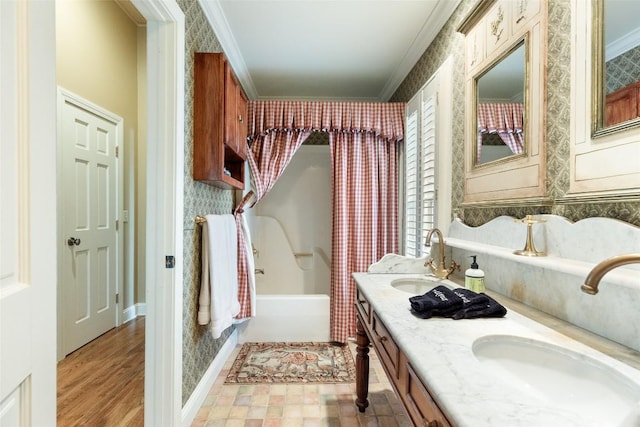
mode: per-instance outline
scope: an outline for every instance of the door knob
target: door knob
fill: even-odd
[[[81,241],[79,238],[70,237],[67,241],[68,246],[74,246],[80,245]]]

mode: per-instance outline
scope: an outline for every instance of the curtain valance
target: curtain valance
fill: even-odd
[[[372,132],[377,136],[392,141],[403,139],[404,125],[405,103],[338,102],[273,101],[248,101],[248,128],[250,139],[274,130],[322,131],[327,132]]]
[[[524,107],[522,103],[489,103],[478,105],[478,128],[477,157],[479,161],[482,147],[482,135],[487,134],[497,134],[510,149],[515,154],[520,154],[524,152],[524,138],[523,133],[524,111]]]

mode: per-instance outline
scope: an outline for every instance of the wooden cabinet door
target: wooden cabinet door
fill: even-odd
[[[238,148],[237,152],[241,158],[246,159],[248,152],[247,138],[248,132],[247,109],[247,99],[239,84],[237,85],[236,111],[237,121],[237,142]]]
[[[605,122],[606,126],[611,126],[625,121],[634,119],[639,116],[640,111],[638,105],[640,100],[638,93],[640,87],[637,82],[609,94],[606,97]]]
[[[224,115],[225,129],[225,136],[224,140],[225,144],[231,148],[234,152],[238,153],[237,116],[237,94],[239,86],[231,68],[227,62],[225,62],[225,111]]]

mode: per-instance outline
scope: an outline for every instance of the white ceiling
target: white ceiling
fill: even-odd
[[[277,99],[386,101],[390,98],[456,8],[461,0],[199,0],[237,76],[250,99]]]

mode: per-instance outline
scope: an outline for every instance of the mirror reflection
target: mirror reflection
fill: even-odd
[[[477,78],[476,83],[477,142],[475,157],[475,164],[480,165],[525,153],[525,134],[524,130],[525,108],[525,92],[526,46],[523,40],[487,71]]]
[[[602,7],[604,16],[602,34],[604,66],[602,83],[605,96],[605,103],[604,113],[597,112],[604,115],[604,127],[608,127],[640,117],[640,19],[640,1],[634,0],[605,0]]]

